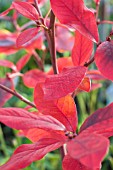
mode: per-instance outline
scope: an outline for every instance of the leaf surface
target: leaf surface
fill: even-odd
[[[71,157],[70,156],[68,153],[64,158],[63,161],[63,170],[92,170],[92,169],[85,166],[78,161],[79,160],[74,159]],[[98,170],[100,169],[96,169],[94,170]]]
[[[109,140],[103,136],[92,133],[82,133],[79,135],[74,139],[69,142],[68,141],[67,147],[69,155],[73,158],[78,160],[81,164],[85,165],[86,167],[94,169],[101,168],[101,162],[105,156],[108,151],[109,145]]]
[[[22,32],[18,37],[16,41],[17,48],[18,47],[24,47],[28,46],[31,42],[31,40],[35,39],[37,34],[38,34],[39,30],[38,28],[28,28],[28,29]]]
[[[47,153],[60,147],[64,142],[64,141],[53,139],[48,139],[44,138],[33,144],[26,144],[22,145],[16,149],[14,153],[11,157],[7,163],[1,166],[0,165],[0,170],[19,170],[24,168],[31,164],[34,161],[39,160],[43,158]]]
[[[48,101],[44,99],[44,95],[43,91],[42,86],[41,84],[37,84],[35,88],[34,95],[34,102],[35,102],[38,109],[41,113],[46,115],[50,115],[57,119],[58,120],[63,124],[64,124],[67,130],[75,132],[77,125],[77,115],[76,106],[73,99],[70,95],[64,97],[57,100],[52,100]]]
[[[46,74],[43,72],[37,69],[32,69],[34,70],[31,70],[25,73],[23,77],[23,81],[26,86],[33,88],[35,87],[37,83],[42,82],[44,82],[46,78]]]
[[[100,109],[99,109],[86,119],[86,120],[81,127],[80,132],[82,132],[84,130],[90,132],[88,133],[94,132],[104,135],[107,137],[113,136],[113,103],[111,103],[111,104],[104,108]]]
[[[13,128],[20,130],[35,128],[40,128],[46,130],[58,130],[65,131],[65,129],[64,125],[62,125],[59,121],[52,117],[48,115],[47,116],[39,115],[34,114],[27,111],[23,109],[17,108],[0,108],[0,122],[1,122],[10,127]]]
[[[12,7],[18,11],[19,13],[28,18],[35,21],[39,19],[39,15],[35,7],[29,3],[27,2],[13,2],[12,5]]]
[[[84,77],[86,71],[86,67],[80,66],[76,66],[78,67],[68,67],[63,69],[62,73],[58,74],[59,75],[54,75],[48,76],[48,77],[45,82],[43,87],[44,95],[45,99],[47,100],[51,100],[60,98],[67,95],[68,93],[72,93],[79,85]]]
[[[81,65],[82,67],[90,58],[92,53],[93,47],[93,42],[91,40],[84,36],[80,33],[77,31],[76,32],[75,41],[72,51],[72,60],[75,66]]]
[[[76,29],[82,34],[95,42],[98,42],[98,33],[97,26],[95,18],[94,13],[85,6],[83,0],[58,0],[60,1],[54,0],[50,0],[51,3],[51,7],[56,16],[62,24],[65,24]]]
[[[10,61],[4,59],[0,59],[0,66],[2,66],[10,68],[15,71],[17,71],[17,69],[15,65]]]
[[[99,46],[96,51],[95,56],[95,61],[97,66],[99,70],[102,74],[104,76],[109,79],[113,81],[113,41],[106,41],[101,44]]]

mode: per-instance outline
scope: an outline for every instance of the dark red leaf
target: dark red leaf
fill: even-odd
[[[64,125],[62,125],[59,121],[52,117],[48,115],[46,116],[40,115],[36,115],[25,110],[26,109],[16,108],[0,108],[0,122],[1,122],[12,128],[14,128],[20,130],[35,128],[40,128],[46,130],[58,130],[65,131],[65,129]]]
[[[66,96],[68,93],[72,93],[79,85],[84,77],[86,71],[86,67],[78,66],[76,67],[68,67],[64,69],[63,69],[62,73],[58,74],[59,75],[54,75],[48,76],[48,77],[45,82],[43,88],[44,93],[44,97],[46,100],[50,100],[57,99],[61,97]]]
[[[77,160],[82,164],[89,168],[94,169],[101,168],[101,162],[105,156],[108,151],[109,147],[109,140],[103,136],[92,133],[82,133],[79,135],[74,139],[69,142],[68,141],[67,147],[69,155],[73,158]]]
[[[93,170],[95,169],[90,168],[87,167],[81,164],[78,160],[74,159],[71,157],[70,156],[69,154],[65,156],[63,160],[63,170]],[[95,170],[99,170],[100,169],[96,169]]]
[[[35,39],[37,34],[38,34],[39,30],[38,28],[30,28],[26,30],[21,33],[18,37],[16,41],[17,47],[25,47],[30,44],[32,39]]]
[[[107,137],[113,136],[113,103],[111,103],[111,104],[104,108],[100,109],[99,109],[86,119],[86,120],[81,127],[80,132],[84,130],[90,132],[88,133],[94,132],[104,135]]]
[[[52,9],[56,16],[62,24],[65,24],[74,28],[78,30],[80,33],[89,38],[95,42],[98,42],[98,31],[95,17],[93,12],[87,8],[84,4],[83,0],[50,0]]]
[[[31,56],[31,54],[27,54],[21,58],[16,64],[18,71],[22,70],[22,69],[26,64],[29,60]]]
[[[43,72],[37,69],[33,69],[35,70],[31,70],[25,73],[23,77],[23,81],[26,86],[33,88],[35,87],[37,83],[42,82],[44,82],[46,77],[46,74]]]
[[[87,38],[77,31],[76,32],[75,41],[74,46],[72,50],[72,59],[75,66],[81,65],[82,67],[90,58],[92,53],[93,47],[93,42],[89,39]]]
[[[96,51],[95,56],[95,61],[97,66],[99,70],[102,74],[104,76],[109,79],[113,81],[113,41],[106,41],[101,44],[99,46]]]
[[[13,8],[15,9],[24,16],[30,19],[35,21],[39,19],[39,15],[35,7],[29,3],[27,2],[13,2],[12,5]]]
[[[1,166],[0,165],[0,170],[19,170],[24,168],[31,164],[34,161],[39,160],[43,158],[47,153],[60,147],[64,142],[64,141],[53,139],[48,139],[44,138],[33,144],[26,144],[22,145],[16,149],[14,153],[7,163]]]
[[[0,107],[2,107],[12,96],[13,95],[5,91],[0,88]],[[1,84],[13,90],[14,90],[14,86],[12,80],[8,78],[3,78],[1,79],[0,77],[0,84]]]
[[[75,132],[77,125],[77,113],[75,104],[73,98],[69,95],[65,97],[61,98],[57,100],[54,100],[48,101],[44,99],[44,94],[42,89],[42,85],[41,84],[37,84],[35,88],[34,95],[34,100],[39,111],[44,114],[46,115],[50,115],[54,117],[58,120],[64,124],[67,129],[68,130],[74,132]]]
[[[15,71],[17,71],[17,69],[15,65],[11,62],[7,60],[2,60],[1,58],[0,62],[0,66],[2,66],[10,68]]]

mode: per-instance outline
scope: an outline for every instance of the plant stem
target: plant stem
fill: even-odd
[[[112,21],[102,20],[104,21],[99,21],[98,24],[113,24],[113,21]]]
[[[44,68],[43,63],[41,59],[38,54],[37,54],[35,50],[33,50],[33,54],[34,58],[35,59],[38,66],[39,66],[42,71],[44,71]]]
[[[41,11],[40,10],[38,6],[38,1],[36,0],[34,0],[35,6],[38,12],[40,17],[42,17]]]
[[[36,105],[35,104],[31,102],[23,96],[19,94],[19,93],[13,90],[12,90],[5,86],[1,84],[0,83],[0,88],[3,90],[8,92],[9,93],[10,93],[20,99],[20,100],[33,107],[36,108]]]
[[[56,54],[55,39],[55,16],[52,10],[51,9],[50,18],[50,25],[47,31],[46,30],[46,35],[49,47],[50,51],[52,64],[53,68],[54,74],[58,74],[58,70],[56,58]]]
[[[96,19],[97,20],[98,20],[99,10],[100,3],[96,3],[96,17],[95,15]]]

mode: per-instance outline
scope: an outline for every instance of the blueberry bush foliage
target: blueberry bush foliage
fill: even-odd
[[[102,87],[102,81],[108,83],[113,80],[113,31],[112,27],[113,21],[109,20],[99,19],[99,12],[103,2],[99,0],[95,0],[88,4],[82,0],[13,0],[6,9],[1,9],[0,18],[2,24],[0,32],[0,77],[0,117],[1,127],[0,131],[1,135],[1,154],[7,156],[8,150],[5,146],[5,139],[9,141],[9,137],[3,138],[2,130],[7,126],[15,130],[13,132],[17,136],[18,142],[15,146],[16,148],[11,155],[9,159],[1,163],[0,170],[18,170],[26,168],[31,164],[34,170],[32,163],[42,159],[47,153],[57,150],[55,153],[60,154],[59,162],[62,162],[62,170],[99,170],[103,168],[102,163],[110,148],[110,142],[109,138],[113,136],[113,103],[100,108],[96,108],[99,99],[86,100],[91,93],[95,96],[95,91]],[[111,25],[111,27],[103,40],[102,37],[101,25]],[[106,161],[105,167],[110,167]],[[113,170],[113,164],[111,159],[111,167]],[[51,170],[51,165],[48,165],[48,169]],[[91,109],[90,105],[96,105]],[[56,154],[51,154],[51,160],[53,156]],[[42,167],[47,160],[44,160]],[[24,138],[23,145],[22,142],[22,138]],[[80,101],[78,96],[81,96]],[[84,101],[84,96],[87,96]],[[10,140],[8,145],[11,145]],[[53,166],[59,166],[54,164]],[[80,107],[82,111],[81,114]]]

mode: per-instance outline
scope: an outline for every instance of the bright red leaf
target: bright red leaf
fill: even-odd
[[[60,147],[64,142],[65,141],[60,140],[60,137],[59,140],[53,139],[49,138],[51,139],[42,138],[44,139],[42,139],[37,142],[33,144],[26,144],[22,145],[16,149],[14,153],[7,163],[1,166],[0,165],[0,170],[19,170],[24,168],[30,164],[34,161],[42,159],[47,153]]]
[[[89,132],[87,133],[95,132],[103,135],[107,137],[113,136],[113,103],[111,103],[111,104],[104,108],[100,109],[99,109],[86,119],[86,120],[81,127],[80,132],[84,130]]]
[[[57,100],[54,100],[48,101],[44,99],[44,94],[42,89],[42,85],[41,84],[37,84],[35,88],[34,95],[34,100],[39,111],[44,114],[46,115],[50,115],[52,116],[64,124],[67,129],[68,130],[74,132],[75,132],[77,125],[77,113],[75,104],[73,98],[69,95],[64,97]]]
[[[35,87],[37,83],[42,82],[44,82],[46,77],[46,74],[43,72],[37,69],[32,69],[34,70],[31,70],[27,72],[23,75],[23,81],[26,86],[33,88]]]
[[[10,127],[13,128],[20,130],[35,128],[41,128],[45,130],[60,130],[64,131],[65,129],[65,128],[59,121],[48,115],[46,116],[40,115],[36,115],[25,110],[26,109],[16,108],[0,108],[0,121]]]
[[[61,73],[57,75],[53,75],[49,76],[48,77],[45,82],[43,88],[44,93],[44,97],[46,100],[50,100],[57,99],[61,97],[65,96],[69,93],[72,93],[79,85],[84,77],[86,71],[86,67],[78,66],[76,67],[70,67],[64,68],[62,72]]]
[[[37,21],[39,19],[39,15],[35,7],[29,3],[27,2],[13,2],[12,5],[12,7],[18,11],[19,13],[28,18],[32,20]]]
[[[109,79],[113,81],[113,41],[106,41],[101,44],[99,46],[96,51],[95,56],[95,61],[97,66],[99,70],[102,74],[104,76]]]
[[[95,17],[93,12],[87,8],[84,4],[83,0],[58,0],[60,1],[54,0],[50,0],[52,9],[56,16],[62,24],[65,24],[72,27],[76,29],[82,34],[95,42],[98,42],[98,31]]]
[[[82,67],[90,58],[92,53],[93,47],[93,42],[91,40],[84,36],[80,33],[77,31],[76,32],[75,41],[74,46],[72,50],[72,60],[75,66],[81,65]]]
[[[67,145],[68,153],[71,157],[77,160],[82,164],[90,168],[94,169],[101,168],[101,162],[105,156],[108,151],[109,145],[109,140],[103,136],[92,133],[82,133],[74,139],[69,142],[68,143]]]

